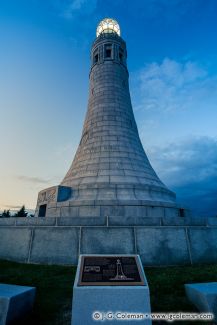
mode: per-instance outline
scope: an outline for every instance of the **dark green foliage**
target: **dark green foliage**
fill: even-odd
[[[2,214],[0,214],[0,217],[5,218],[7,218],[11,216],[10,211],[11,210],[4,210]]]
[[[25,208],[24,204],[20,209],[18,212],[17,210],[17,213],[13,216],[16,217],[27,217],[28,214],[25,209]]]
[[[0,218],[16,217],[34,217],[34,214],[28,214],[28,212],[26,212],[25,207],[25,205],[24,205],[20,208],[21,209],[14,214],[11,214],[10,210],[5,210],[1,213],[0,214]]]
[[[71,324],[71,313],[72,291],[76,268],[77,267],[65,266],[37,265],[31,264],[23,264],[12,262],[0,261],[0,283],[7,283],[20,285],[35,286],[37,289],[36,301],[33,314],[26,319],[16,325],[69,325]],[[151,268],[144,268],[150,288],[152,312],[181,312],[179,311],[197,312],[194,306],[189,303],[185,295],[184,288],[184,284],[188,283],[205,282],[217,282],[217,265],[205,265],[201,266],[190,266]],[[185,322],[183,321],[179,323],[185,325],[211,324],[211,322]],[[153,322],[153,325],[164,324],[169,324],[164,322]]]

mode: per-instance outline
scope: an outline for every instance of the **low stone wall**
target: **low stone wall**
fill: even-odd
[[[199,218],[195,219],[190,217],[183,218],[170,216],[145,218],[131,217],[124,218],[116,216],[112,217],[78,217],[70,218],[66,217],[46,218],[0,218],[0,258],[15,261],[29,263],[56,264],[63,264],[76,265],[80,254],[139,254],[145,266],[175,265],[209,263],[217,263],[217,218]]]

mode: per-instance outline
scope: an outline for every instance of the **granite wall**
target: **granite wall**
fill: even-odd
[[[27,263],[58,264],[63,264],[76,265],[77,263],[79,254],[139,254],[145,266],[175,265],[209,263],[217,263],[217,218],[199,218],[195,219],[190,217],[183,218],[170,216],[145,218],[131,217],[112,217],[78,217],[70,218],[66,217],[46,218],[0,218],[0,258],[3,259]]]

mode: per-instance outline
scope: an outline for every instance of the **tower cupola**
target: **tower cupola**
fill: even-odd
[[[98,25],[97,27],[96,34],[97,37],[102,34],[109,33],[118,34],[116,35],[120,36],[120,29],[119,25],[117,21],[111,18],[104,18]]]

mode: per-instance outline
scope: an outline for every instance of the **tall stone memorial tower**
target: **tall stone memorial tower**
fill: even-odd
[[[139,254],[143,264],[149,266],[199,264],[217,262],[216,252],[217,242],[213,238],[217,237],[217,229],[212,218],[195,218],[191,216],[191,211],[179,207],[174,193],[163,184],[154,171],[147,157],[140,140],[131,103],[128,80],[127,57],[126,44],[120,35],[120,29],[118,24],[115,20],[106,18],[100,22],[97,28],[97,36],[91,48],[91,62],[88,106],[80,142],[71,166],[60,184],[43,190],[39,192],[35,216],[39,218],[0,218],[0,258],[23,262],[50,264],[64,264],[77,265],[79,254]]]
[[[142,146],[132,108],[128,82],[129,76],[127,65],[127,53],[126,44],[120,35],[120,27],[115,20],[106,18],[101,21],[97,28],[97,36],[91,48],[91,60],[88,107],[84,123],[81,139],[75,156],[70,168],[60,185],[43,190],[39,192],[36,210],[36,216],[40,217],[51,216],[79,217],[98,216],[120,216],[124,218],[128,216],[144,217],[153,216],[161,216],[165,213],[165,209],[179,212],[175,199],[175,194],[166,187],[158,177],[152,167]]]

